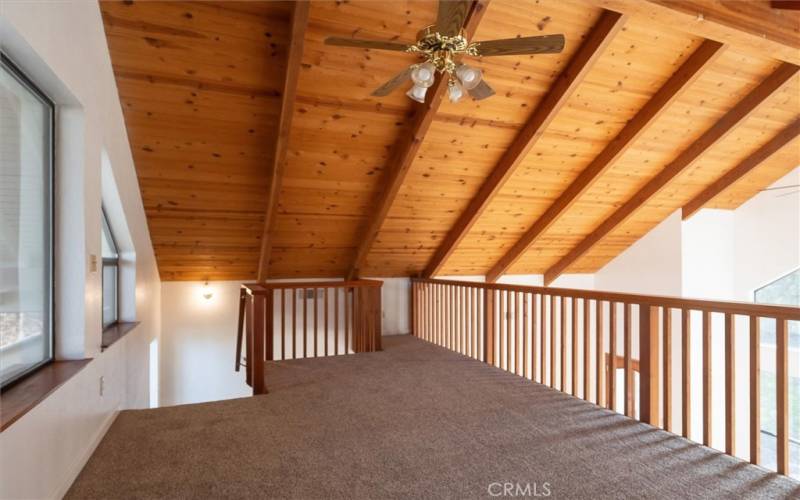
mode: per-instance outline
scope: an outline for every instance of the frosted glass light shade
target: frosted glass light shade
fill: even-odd
[[[431,86],[434,82],[435,76],[435,66],[431,63],[428,62],[417,65],[412,71],[411,78],[415,85],[426,88]]]
[[[424,104],[427,90],[427,87],[421,86],[416,84],[405,94],[411,99]]]
[[[448,96],[450,101],[454,103],[458,102],[463,96],[463,91],[460,85],[455,82],[451,82],[448,87]]]
[[[480,70],[462,63],[456,70],[456,76],[466,90],[470,90],[476,87],[480,82],[482,78],[482,75]]]

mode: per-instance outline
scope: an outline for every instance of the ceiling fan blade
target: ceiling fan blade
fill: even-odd
[[[370,95],[374,96],[382,97],[387,95],[404,82],[409,79],[413,68],[409,67],[403,71],[396,75],[381,86],[374,90]]]
[[[404,51],[408,48],[410,44],[399,42],[386,41],[366,40],[336,37],[329,37],[325,39],[324,43],[329,45],[364,48],[369,49]]]
[[[484,81],[482,79],[477,86],[472,89],[468,90],[469,95],[476,100],[481,100],[489,97],[495,94],[495,90]]]
[[[492,56],[513,55],[536,54],[559,53],[564,49],[565,38],[562,34],[552,35],[526,37],[483,41],[474,43],[479,56]]]
[[[436,31],[443,35],[452,36],[460,34],[463,24],[468,12],[471,2],[468,0],[439,0],[438,13],[436,25]]]

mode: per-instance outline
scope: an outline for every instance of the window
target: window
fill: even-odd
[[[777,426],[776,403],[776,367],[775,363],[776,343],[776,325],[774,320],[761,319],[761,366],[760,374],[761,388],[762,452],[765,465],[774,465],[776,461],[776,438]],[[754,302],[759,303],[800,306],[800,268],[756,290],[754,294]],[[800,377],[796,376],[796,371],[790,369],[789,384],[789,405],[790,409],[789,438],[790,471],[797,478],[796,471],[800,470]],[[791,359],[795,359],[796,355],[800,350],[800,322],[790,321],[788,325],[789,349]]]
[[[118,321],[119,253],[104,210],[102,216],[102,313],[103,327],[105,328],[114,324]]]
[[[5,386],[51,360],[53,355],[52,299],[52,220],[53,130],[54,107],[51,101],[2,54],[0,54],[0,386]]]

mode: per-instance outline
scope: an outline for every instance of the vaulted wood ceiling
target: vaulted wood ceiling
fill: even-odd
[[[101,2],[111,55],[159,267],[164,280],[256,278],[263,247],[268,248],[264,277],[408,276],[428,272],[444,275],[526,273],[595,272],[677,209],[704,197],[703,206],[733,209],[800,163],[797,121],[800,108],[800,12],[770,10],[769,2],[579,0],[481,1],[474,20],[475,40],[563,32],[567,41],[563,54],[495,57],[475,61],[498,94],[483,101],[416,105],[399,90],[385,98],[370,97],[370,91],[416,60],[413,55],[323,45],[326,36],[413,41],[418,30],[436,20],[436,2],[391,1],[312,2],[301,23],[291,21],[297,6],[287,2],[199,3],[161,2]],[[278,184],[273,175],[283,95],[295,94],[284,106],[290,117]],[[277,186],[274,221],[264,224],[271,186]],[[292,37],[300,50],[286,62]]]

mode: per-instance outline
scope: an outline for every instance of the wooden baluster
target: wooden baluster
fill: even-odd
[[[344,336],[344,343],[343,350],[345,355],[350,353],[349,345],[350,347],[350,335],[351,323],[350,319],[351,307],[348,302],[353,300],[350,297],[350,290],[352,290],[348,287],[344,289],[344,306],[345,320],[344,329],[345,327]]]
[[[777,456],[777,473],[789,475],[789,411],[788,388],[789,377],[788,364],[788,320],[780,318],[776,318],[776,340],[777,344],[776,355],[776,374],[777,432],[776,450]]]
[[[480,307],[483,302],[481,296],[481,290],[476,287],[472,289],[473,313],[473,358],[480,360],[482,357],[481,344],[483,319]]]
[[[449,304],[451,322],[450,331],[450,349],[458,353],[458,333],[457,316],[458,318],[457,308],[458,304],[457,299],[457,287],[453,286],[449,286],[450,295]]]
[[[567,327],[568,323],[567,306],[568,301],[567,297],[561,296],[561,308],[559,326],[559,338],[560,360],[560,390],[563,392],[567,392]]]
[[[411,335],[419,338],[419,283],[415,282],[411,282],[411,295],[409,298],[409,303],[411,307],[411,321],[409,324],[411,328]]]
[[[336,287],[334,290],[334,355],[339,355],[339,303],[340,287]]]
[[[640,411],[640,420],[654,426],[659,425],[659,405],[660,401],[659,392],[660,361],[659,348],[659,307],[645,304],[639,304],[639,339]]]
[[[727,312],[725,315],[725,387],[725,452],[730,455],[735,455],[735,431],[736,427],[735,412],[736,405],[735,394],[735,316]]]
[[[307,293],[305,288],[302,289],[303,298],[302,302],[303,316],[303,357],[306,358],[308,357],[307,342],[308,338],[307,323]]]
[[[760,438],[761,430],[760,405],[760,319],[756,316],[750,316],[750,416],[750,462],[753,464],[761,464],[761,442]]]
[[[634,381],[632,361],[632,338],[631,325],[632,305],[626,302],[623,307],[623,320],[624,362],[624,414],[630,417],[634,417],[634,402],[633,385]]]
[[[507,369],[517,375],[517,356],[518,352],[517,347],[517,339],[518,335],[516,318],[518,313],[517,308],[517,292],[510,292],[509,294],[508,315],[507,313],[508,329],[507,356],[514,362],[509,364]]]
[[[576,298],[572,298],[571,301],[572,329],[571,352],[572,356],[571,365],[571,395],[578,397],[578,368],[579,364],[578,357],[578,349],[579,343],[578,338],[578,322],[579,324],[578,304],[579,300]]]
[[[703,360],[702,364],[703,374],[703,420],[704,424],[703,435],[703,444],[710,447],[712,432],[712,400],[711,383],[712,379],[711,375],[712,363],[711,343],[712,333],[711,316],[709,311],[704,310],[702,313],[703,333]]]
[[[426,341],[430,341],[430,300],[429,283],[421,283],[422,303],[423,312],[422,319],[422,336]]]
[[[461,286],[459,290],[460,294],[459,304],[460,312],[460,318],[459,322],[460,326],[460,347],[459,351],[462,355],[467,354],[466,348],[467,344],[467,324],[466,317],[467,319],[466,287]]]
[[[437,285],[433,284],[430,284],[430,304],[431,326],[431,334],[430,338],[431,342],[435,344],[437,343],[438,328],[437,319],[438,321],[437,310]]]
[[[298,314],[297,307],[297,289],[290,288],[292,295],[292,359],[297,359],[297,318]]]
[[[532,292],[531,297],[531,337],[530,341],[531,345],[531,351],[530,355],[531,359],[531,369],[530,373],[532,382],[536,382],[536,362],[539,354],[537,350],[536,343],[538,336],[536,333],[537,327],[536,316],[538,314],[539,307],[539,303],[536,299],[536,294]]]
[[[514,341],[509,343],[508,348],[508,352],[511,356],[512,366],[509,371],[512,371],[515,375],[519,375],[519,363],[517,363],[519,356],[519,350],[517,347],[519,344],[519,330],[517,320],[517,316],[519,316],[519,309],[517,309],[518,304],[517,302],[518,296],[517,292],[511,292],[508,310],[509,333],[508,335],[510,340]],[[515,331],[512,336],[511,330]],[[512,347],[514,348],[512,353]]]
[[[550,373],[549,386],[555,388],[556,386],[556,316],[557,312],[556,303],[556,295],[550,295],[550,352]]]
[[[681,309],[681,321],[682,337],[681,346],[682,350],[681,354],[682,372],[682,389],[681,393],[682,401],[682,436],[690,439],[691,431],[691,311],[686,309]]]
[[[278,289],[281,297],[281,359],[284,360],[286,359],[286,351],[285,347],[286,343],[286,304],[285,289]]]
[[[454,314],[453,287],[448,285],[445,286],[446,294],[446,299],[445,301],[447,309],[447,325],[446,329],[447,333],[447,341],[446,348],[453,350],[454,348]]]
[[[508,370],[509,365],[508,348],[508,307],[507,303],[508,293],[504,290],[500,290],[500,310],[498,315],[500,320],[499,357],[499,364],[501,364],[503,369]]]
[[[672,345],[671,308],[664,306],[663,311],[662,329],[663,335],[663,371],[664,375],[663,388],[664,428],[671,433],[673,429],[672,420]]]
[[[605,352],[605,343],[603,302],[598,299],[595,303],[596,339],[596,391],[596,402],[598,406],[607,406],[607,402],[605,384],[605,364],[604,360]]]
[[[529,326],[530,310],[530,306],[528,294],[522,294],[523,306],[523,332],[522,361],[522,367],[523,377],[528,378],[529,369],[528,368],[528,355],[529,347],[528,349],[530,331]]]
[[[329,305],[329,288],[325,287],[324,290],[324,348],[324,356],[328,357],[329,353],[329,317],[328,313]]]
[[[546,364],[547,322],[547,311],[546,313],[547,303],[546,297],[544,293],[539,295],[540,308],[540,330],[539,334],[540,340],[540,365],[539,363],[540,381],[541,384],[546,384]]]
[[[616,368],[617,346],[616,348],[618,334],[617,315],[618,303],[614,302],[610,302],[610,336],[608,362],[608,394],[607,398],[609,408],[617,412],[616,381]]]
[[[275,351],[274,318],[275,314],[274,309],[274,300],[275,290],[270,288],[267,292],[265,304],[265,321],[266,327],[265,344],[265,357],[267,361],[275,361]]]
[[[313,302],[314,312],[313,329],[314,327],[313,338],[313,351],[314,357],[318,357],[318,311],[318,293],[319,289],[314,288],[314,298]]]
[[[437,308],[439,311],[439,339],[438,344],[441,346],[446,347],[446,335],[445,324],[446,318],[445,289],[443,285],[439,285],[438,300]]]
[[[264,375],[265,345],[266,326],[265,321],[265,313],[266,303],[264,294],[255,294],[254,298],[253,319],[254,317],[253,330],[253,348],[252,355],[248,360],[248,364],[253,364],[253,376],[252,380],[253,394],[256,395],[265,393]]]
[[[590,333],[591,329],[590,322],[590,300],[587,298],[582,300],[583,308],[583,359],[584,363],[583,368],[583,399],[590,402],[590,371],[591,347]]]
[[[485,363],[492,365],[494,364],[493,348],[494,342],[494,320],[493,316],[494,308],[494,290],[484,289],[483,294],[484,304],[483,308],[484,316],[483,339],[483,358]]]
[[[467,287],[467,300],[469,304],[468,323],[469,321],[469,336],[468,355],[472,358],[476,357],[475,350],[476,352],[476,325],[477,321],[476,316],[476,305],[475,294],[476,288],[472,287]]]
[[[463,355],[466,343],[465,330],[465,323],[464,318],[465,310],[464,293],[465,287],[459,287],[458,292],[459,322],[459,348],[458,352]]]

